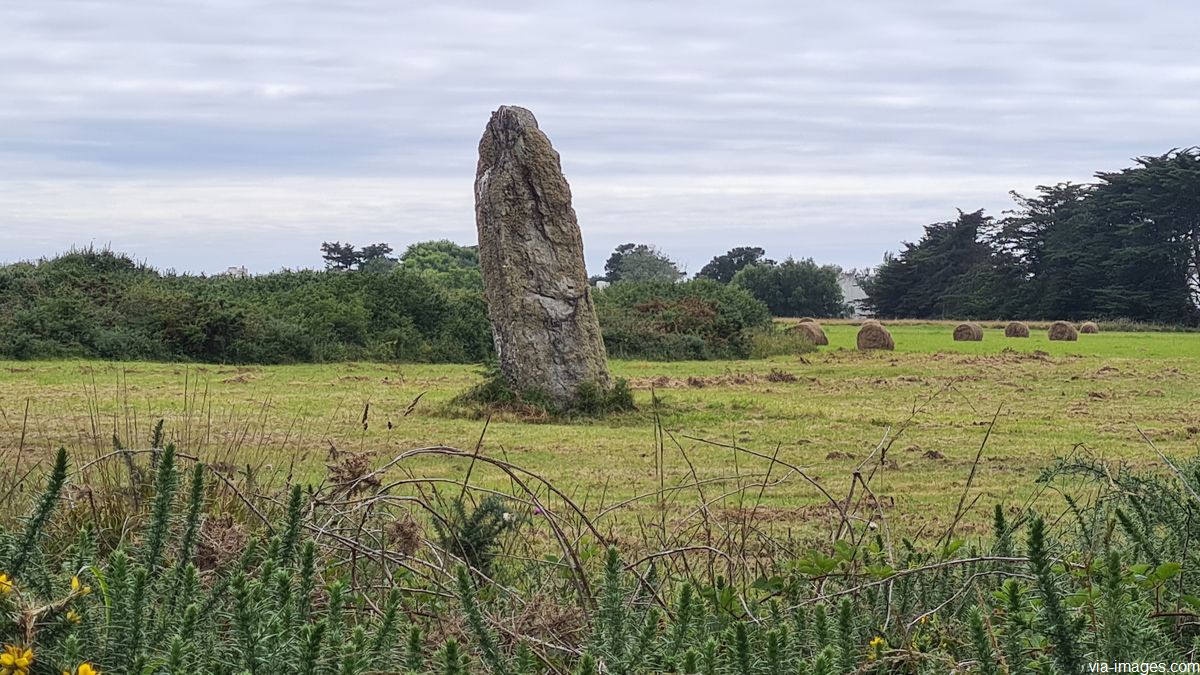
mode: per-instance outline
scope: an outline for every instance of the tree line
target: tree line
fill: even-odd
[[[1115,172],[1097,172],[1095,183],[1040,186],[1032,196],[1011,193],[1017,206],[997,220],[981,211],[961,212],[955,220],[928,225],[917,243],[904,243],[901,252],[889,255],[861,284],[868,297],[866,307],[878,316],[892,318],[1120,319],[1174,325],[1200,324],[1200,149],[1191,148],[1136,159],[1134,166]]]
[[[741,288],[766,305],[772,315],[784,317],[814,316],[819,317],[840,317],[848,313],[839,281],[842,270],[835,265],[819,265],[811,259],[796,260],[790,257],[780,263],[769,259],[762,247],[741,246],[713,258],[693,277]],[[656,247],[645,244],[626,243],[618,246],[605,263],[605,274],[592,277],[592,281],[612,284],[638,282],[675,283],[687,277],[677,264]]]
[[[120,252],[88,248],[41,260],[0,266],[0,358],[28,359],[65,357],[227,363],[286,363],[354,360],[477,363],[493,359],[494,351],[483,295],[477,248],[446,241],[416,243],[397,256],[386,242],[360,248],[345,242],[326,242],[321,246],[325,270],[286,270],[260,275],[193,275],[161,272]],[[738,269],[726,279],[701,275],[685,282],[678,273],[651,275],[647,269],[678,269],[651,246],[617,247],[616,260],[606,272],[610,285],[592,291],[609,353],[619,358],[680,359],[745,358],[758,351],[754,335],[771,333],[771,314],[790,311],[823,314],[821,302],[831,311],[842,311],[834,272],[808,261],[775,263],[735,252],[714,259],[714,269]],[[826,286],[822,293],[800,292],[809,283]],[[654,265],[639,264],[639,256],[654,258]],[[765,348],[780,349],[777,340]]]

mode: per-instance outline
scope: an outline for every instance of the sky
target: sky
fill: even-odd
[[[0,262],[34,259],[81,246],[112,247],[160,268],[211,273],[242,265],[254,272],[319,266],[322,241],[405,245],[433,238],[475,243],[473,187],[478,141],[492,110],[507,103],[531,108],[561,156],[585,242],[589,272],[598,273],[611,249],[622,242],[654,243],[691,273],[735,245],[760,245],[775,259],[808,257],[846,267],[868,267],[921,234],[922,226],[981,208],[996,216],[1013,205],[1008,193],[1124,168],[1135,157],[1200,144],[1199,4],[1193,0],[978,0],[858,0],[854,2],[608,0],[601,2],[338,0],[0,0]]]

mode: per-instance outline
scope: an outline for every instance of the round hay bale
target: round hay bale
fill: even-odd
[[[1078,333],[1075,327],[1070,323],[1063,321],[1057,321],[1050,325],[1048,332],[1049,341],[1076,341],[1078,338]]]
[[[984,334],[982,327],[976,323],[961,323],[953,330],[953,339],[956,341],[982,341]]]
[[[1089,321],[1082,324],[1079,329],[1079,332],[1083,334],[1096,334],[1100,333],[1099,326],[1094,322]]]
[[[861,327],[857,335],[857,348],[860,350],[894,350],[894,342],[892,336],[882,325],[877,322],[866,322]]]
[[[874,325],[882,325],[878,320],[874,319],[865,319],[859,326]]]
[[[828,339],[822,328],[818,323],[810,321],[811,322],[799,323],[794,325],[787,330],[788,333],[799,334],[803,336],[811,343],[816,346],[825,346],[829,344]]]
[[[1025,323],[1018,321],[1010,321],[1005,328],[1005,338],[1026,338],[1030,337],[1030,331],[1028,327]]]
[[[803,317],[798,320],[798,323],[802,324],[807,323],[814,323],[816,322],[814,318],[810,317]]]

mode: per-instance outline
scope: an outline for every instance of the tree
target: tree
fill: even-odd
[[[774,316],[801,316],[836,317],[844,315],[846,311],[841,288],[838,282],[839,268],[830,265],[820,266],[810,259],[798,260],[788,258],[781,264],[758,264],[745,267],[732,278],[732,285],[744,288],[765,304]]]
[[[343,244],[339,242],[323,242],[321,246],[322,257],[325,261],[326,269],[342,271],[348,271],[354,268],[359,262],[359,256],[353,245],[349,243]]]
[[[1115,172],[1097,174],[1098,182],[1090,185],[1063,184],[1039,187],[1036,197],[1013,194],[1019,208],[999,223],[991,239],[1000,256],[1008,255],[1024,288],[1019,313],[1026,317],[1076,319],[1107,317],[1175,324],[1200,323],[1200,151],[1196,148],[1136,159],[1136,166]]]
[[[653,245],[627,243],[618,246],[605,264],[606,275],[602,279],[612,283],[623,281],[639,282],[654,281],[677,281],[684,276],[675,263]]]
[[[905,243],[903,251],[897,256],[888,255],[863,288],[868,297],[865,303],[875,314],[886,317],[935,318],[964,318],[988,315],[994,311],[997,301],[1015,289],[992,286],[1005,276],[1004,271],[1012,268],[993,256],[993,249],[981,239],[981,230],[991,225],[991,219],[980,210],[970,213],[959,212],[958,220],[927,225],[922,239],[916,244]]]
[[[413,270],[433,277],[448,287],[477,289],[482,287],[482,278],[479,267],[478,247],[474,246],[462,246],[448,240],[418,242],[410,245],[400,257],[400,263],[407,270]]]
[[[1054,186],[1040,186],[1036,197],[1026,197],[1015,192],[1010,193],[1019,208],[990,229],[987,239],[999,255],[1012,265],[1011,273],[1020,280],[1018,287],[1010,289],[1008,295],[1020,294],[1014,301],[1015,310],[1007,316],[1026,318],[1091,316],[1093,311],[1089,290],[1099,281],[1093,277],[1098,268],[1095,261],[1087,261],[1096,254],[1096,241],[1080,241],[1081,229],[1086,219],[1086,200],[1094,187],[1069,183],[1062,183]]]
[[[1123,317],[1152,322],[1193,324],[1200,320],[1200,190],[1200,150],[1193,148],[1160,156],[1137,158],[1137,166],[1113,173],[1098,173],[1099,182],[1088,198],[1090,248],[1105,246],[1108,250],[1101,268],[1104,283],[1094,290],[1097,316]]]
[[[707,278],[715,280],[721,283],[729,283],[737,273],[748,266],[760,263],[773,266],[774,261],[764,259],[765,250],[758,247],[736,247],[722,255],[716,256],[696,274],[696,278]]]

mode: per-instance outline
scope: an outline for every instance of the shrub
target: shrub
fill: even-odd
[[[481,417],[494,412],[505,412],[514,413],[522,417],[548,421],[552,419],[577,415],[596,417],[635,410],[632,391],[625,379],[617,378],[607,389],[596,382],[587,381],[579,384],[574,402],[566,409],[560,408],[542,392],[534,390],[516,391],[509,384],[494,361],[482,369],[483,380],[451,401],[451,407],[465,407]]]
[[[596,293],[595,302],[609,356],[617,358],[641,358],[659,360],[698,360],[749,357],[752,348],[751,335],[753,330],[770,326],[770,316],[766,307],[743,289],[724,285],[709,279],[698,279],[681,283],[650,282],[640,283],[617,283]]]
[[[831,544],[800,544],[793,558],[781,553],[738,562],[745,548],[713,570],[683,541],[664,542],[650,533],[643,542],[672,549],[626,557],[589,526],[564,531],[578,514],[549,513],[537,530],[508,497],[493,493],[469,510],[464,488],[446,510],[416,496],[422,507],[441,516],[439,543],[420,558],[379,547],[374,516],[399,497],[382,487],[374,500],[333,498],[335,493],[294,487],[274,496],[237,491],[246,535],[226,559],[200,572],[194,561],[205,524],[229,507],[216,502],[224,488],[206,489],[203,466],[184,473],[177,463],[186,459],[167,447],[137,468],[148,477],[145,497],[109,526],[86,513],[73,521],[70,466],[62,449],[24,519],[0,526],[0,668],[13,675],[113,673],[297,673],[351,675],[385,672],[485,672],[518,675],[537,672],[684,673],[1015,672],[1082,672],[1087,661],[1194,662],[1194,608],[1198,597],[1195,498],[1200,461],[1182,462],[1165,476],[1073,457],[1043,472],[1041,483],[1066,480],[1096,495],[1085,507],[1068,498],[1069,515],[1053,524],[1029,511],[1011,523],[997,507],[994,545],[945,536],[927,543],[887,540],[864,523]],[[535,559],[532,545],[549,532],[564,534],[560,553]],[[541,630],[554,621],[564,625],[549,640]],[[535,541],[529,548],[505,556],[522,539]],[[521,494],[549,497],[546,484]],[[774,551],[768,530],[756,533]],[[116,495],[91,494],[100,504]],[[530,537],[503,537],[529,529]]]
[[[285,363],[360,359],[431,362],[481,362],[493,352],[480,286],[466,277],[479,277],[477,268],[446,276],[416,265],[369,272],[285,271],[247,278],[207,277],[161,273],[115,252],[87,249],[40,261],[0,267],[0,358],[87,357],[241,363]]]

